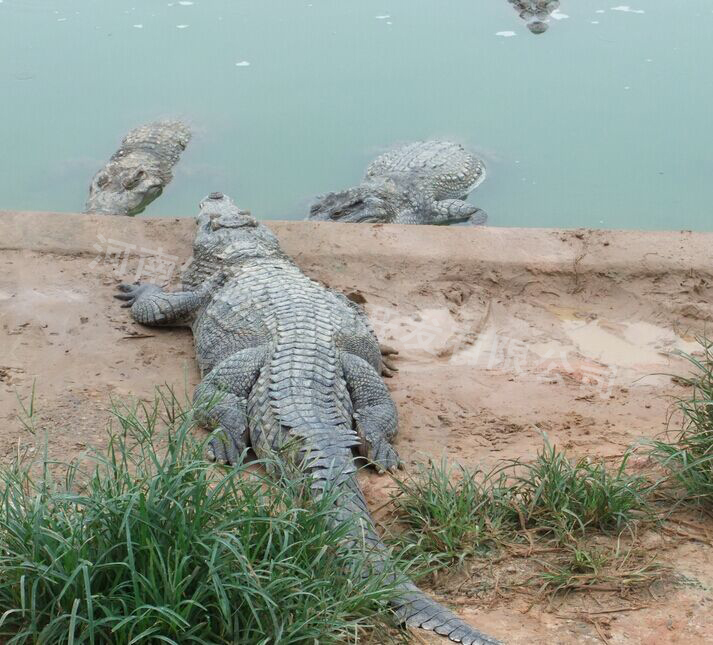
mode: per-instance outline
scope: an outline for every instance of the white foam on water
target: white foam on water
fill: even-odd
[[[599,9],[595,11],[595,13],[600,14],[604,14],[605,12],[605,10],[603,9]]]
[[[176,28],[179,29],[185,29],[189,27],[189,25],[187,24],[179,24],[181,25],[176,25]]]
[[[194,4],[195,3],[191,0],[179,0],[178,4],[182,6],[190,6]]]
[[[249,61],[243,60],[244,61],[236,62],[235,65],[237,67],[246,67],[250,66],[250,62]]]
[[[612,7],[611,10],[614,11],[618,11],[622,12],[640,14],[644,14],[646,10],[640,9],[634,9],[627,5],[619,5],[621,6]]]
[[[550,15],[553,19],[557,20],[561,20],[568,19],[570,16],[561,12],[558,10],[554,10]]]
[[[375,16],[375,19],[380,20],[386,20],[390,18],[391,18],[391,16],[387,14],[382,14],[384,15],[379,15]]]
[[[595,21],[591,21],[591,24],[596,25],[600,24],[600,21],[596,20]]]
[[[143,24],[135,24],[134,23],[133,28],[139,29],[143,29]]]
[[[65,18],[59,18],[58,17],[57,22],[62,22],[67,21],[67,20],[66,16]]]
[[[516,32],[512,31],[500,31],[495,33],[495,35],[501,37],[513,37],[517,35]]]

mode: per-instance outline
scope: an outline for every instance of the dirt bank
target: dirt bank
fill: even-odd
[[[270,224],[285,248],[309,275],[364,302],[382,340],[400,349],[398,374],[387,382],[399,406],[402,426],[396,445],[408,465],[444,454],[468,465],[489,464],[500,458],[532,457],[542,442],[542,432],[572,455],[609,456],[621,454],[630,444],[663,431],[670,394],[683,392],[669,377],[652,375],[685,369],[669,356],[673,349],[695,350],[695,334],[713,319],[713,234],[412,227],[291,222]],[[135,325],[113,297],[115,283],[140,277],[160,282],[176,277],[179,265],[189,257],[194,224],[188,219],[134,219],[34,213],[0,213],[0,420],[0,453],[6,461],[18,445],[33,442],[16,420],[17,396],[28,397],[34,382],[41,423],[50,431],[50,449],[54,457],[68,458],[103,442],[110,397],[151,397],[155,385],[166,383],[191,390],[197,378],[190,332],[182,330],[149,330]],[[671,643],[713,642],[710,606],[713,571],[711,542],[679,540],[661,543],[660,555],[687,584],[670,584],[632,611],[607,611],[629,605],[618,593],[552,607],[515,593],[486,592],[474,595],[462,592],[443,597],[477,625],[511,643],[578,643],[582,642]],[[373,508],[383,505],[388,480],[366,473],[362,485]]]

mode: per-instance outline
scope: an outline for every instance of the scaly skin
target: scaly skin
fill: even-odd
[[[391,442],[397,431],[397,410],[379,374],[381,363],[380,348],[362,310],[342,295],[325,288],[305,276],[281,250],[275,236],[221,193],[213,193],[201,203],[193,260],[183,275],[183,291],[168,293],[153,285],[122,285],[120,296],[136,321],[148,325],[191,325],[202,378],[194,396],[215,398],[218,402],[206,415],[204,423],[215,430],[208,448],[213,459],[234,463],[249,444],[258,457],[277,456],[285,459],[286,469],[307,469],[312,475],[315,494],[335,485],[340,493],[334,521],[353,518],[356,524],[352,538],[368,548],[377,572],[387,566],[389,554],[376,533],[356,477],[352,451],[353,447],[381,470],[394,470],[401,462]],[[431,630],[464,644],[493,645],[497,642],[476,630],[418,590],[411,582],[402,581],[393,603],[396,614],[404,624]]]
[[[172,168],[176,164],[191,138],[191,133],[187,125],[177,121],[161,121],[144,125],[130,131],[123,140],[119,149],[112,156],[109,161],[93,178],[85,208],[86,213],[116,215],[135,215],[140,213],[154,200],[159,196],[172,179]]]
[[[383,222],[405,224],[447,224],[467,222],[473,225],[484,224],[488,216],[482,210],[464,201],[468,194],[485,179],[485,164],[457,144],[443,141],[425,141],[402,145],[380,156],[369,165],[363,182],[359,186],[342,191],[319,196],[312,205],[308,219],[324,221],[355,222]]]
[[[548,21],[550,16],[560,5],[559,0],[507,0],[518,12],[520,17],[525,21],[528,28],[533,34],[541,34],[548,30]]]

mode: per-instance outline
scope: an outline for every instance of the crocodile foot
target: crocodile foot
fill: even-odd
[[[398,367],[396,367],[393,356],[399,355],[399,351],[388,345],[380,344],[380,349],[382,357],[382,376],[386,378],[390,378],[394,376],[395,372],[399,371]]]
[[[237,439],[228,431],[224,428],[219,426],[214,431],[206,449],[206,458],[210,461],[222,464],[232,465],[239,462],[243,452],[246,448],[242,441]]]
[[[121,293],[115,295],[114,298],[124,301],[124,304],[121,305],[122,308],[129,308],[139,299],[145,295],[162,292],[162,289],[156,285],[152,284],[141,284],[137,283],[131,284],[123,283],[118,285],[118,289]]]
[[[387,472],[394,472],[398,469],[403,469],[404,465],[395,448],[385,439],[379,439],[370,441],[365,455],[363,455],[376,469],[379,474]]]
[[[466,222],[468,225],[475,226],[481,226],[486,224],[488,217],[487,213],[483,210],[478,208],[469,218]]]

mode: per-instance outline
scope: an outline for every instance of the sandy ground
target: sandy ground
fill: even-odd
[[[388,382],[402,417],[397,447],[408,465],[443,456],[471,466],[489,465],[502,458],[532,458],[542,443],[542,433],[573,456],[609,457],[622,454],[632,443],[663,432],[671,395],[684,392],[668,376],[654,375],[686,370],[670,353],[673,349],[696,350],[695,337],[713,317],[713,234],[412,227],[291,222],[270,224],[285,248],[308,274],[364,303],[382,340],[399,349],[398,374]],[[172,264],[188,259],[194,223],[189,219],[131,219],[35,213],[0,213],[0,458],[8,460],[18,445],[33,444],[16,419],[19,398],[27,399],[34,383],[41,425],[49,431],[51,455],[66,459],[103,443],[110,397],[151,397],[155,386],[165,383],[190,391],[198,379],[188,330],[148,330],[133,323],[112,297],[115,284],[136,275],[164,282]],[[461,579],[458,594],[449,585],[434,588],[436,594],[485,631],[514,643],[713,643],[711,542],[678,537],[658,539],[653,548],[676,574],[636,601],[616,592],[576,597],[555,605],[503,589],[518,565],[512,563],[497,572],[498,580]],[[372,508],[384,505],[389,482],[375,474],[364,474],[362,482]],[[414,642],[443,642],[421,635]]]

